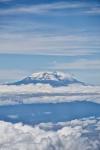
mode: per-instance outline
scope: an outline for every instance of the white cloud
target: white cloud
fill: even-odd
[[[99,15],[100,15],[100,6],[98,7],[94,7],[89,10],[84,13],[86,13],[90,15],[96,15],[94,14]]]
[[[83,7],[85,5],[82,3],[83,4],[79,3],[75,3],[61,2],[55,2],[57,3],[43,4],[37,4],[29,6],[24,7],[26,6],[21,6],[13,8],[0,11],[0,15],[10,14],[17,13],[32,13],[39,14],[54,10],[55,10],[70,9]]]
[[[6,117],[13,119],[17,119],[19,117],[16,115],[9,115]]]
[[[58,103],[65,102],[80,101],[89,101],[97,103],[100,103],[100,86],[85,86],[77,84],[73,84],[68,86],[63,87],[53,87],[49,85],[41,85],[43,84],[31,85],[32,84],[28,85],[12,86],[3,85],[0,85],[0,105],[16,104],[25,103],[25,104],[32,103]]]
[[[58,15],[57,14],[59,15],[59,11],[62,10],[67,10],[71,9],[71,10],[73,9],[75,13],[73,13],[71,14],[74,15],[76,14],[79,15],[92,13],[90,14],[95,14],[100,11],[97,10],[99,10],[98,5],[94,3],[94,6],[87,2],[88,3],[83,2],[85,3],[81,2],[82,3],[78,2],[54,2],[56,3],[41,4],[37,4],[29,6],[21,6],[8,9],[2,10],[0,11],[0,15],[16,14],[25,13],[37,14],[42,15],[40,14],[45,14],[49,13],[49,15],[53,15],[51,14],[56,15],[54,14]],[[63,14],[61,12],[60,15],[62,14],[62,15],[68,15],[68,14],[71,15],[70,13],[66,14],[68,13],[65,14],[64,12]],[[8,0],[1,0],[2,2],[6,1],[10,1]],[[76,13],[77,12],[76,9],[78,10],[78,8],[80,13]],[[58,13],[56,12],[52,12],[54,11],[58,11]],[[87,7],[88,9],[90,11],[87,11]]]
[[[85,119],[84,117],[84,119],[68,121],[69,122],[60,122],[55,124],[51,123],[44,123],[37,125],[36,125],[33,127],[26,125],[22,125],[21,123],[15,124],[0,121],[0,146],[1,150],[11,150],[16,149],[23,150],[21,149],[28,150],[52,150],[50,149],[59,150],[70,150],[68,149],[75,150],[88,150],[90,149],[95,150],[99,150],[100,144],[100,118],[89,118]],[[56,131],[55,129],[56,126]]]
[[[2,37],[1,35],[0,38],[0,52],[7,53],[16,53],[33,54],[39,54],[56,55],[60,55],[75,56],[80,55],[78,56],[87,55],[91,55],[97,53],[99,53],[99,51],[95,49],[100,47],[99,40],[100,39],[97,35],[97,37],[93,36],[87,36],[82,37],[79,35],[66,35],[46,34],[42,34],[34,33],[34,35],[29,33],[19,34],[21,33],[3,33]],[[88,42],[89,44],[86,43]]]

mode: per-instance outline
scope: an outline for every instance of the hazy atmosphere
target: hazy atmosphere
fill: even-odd
[[[25,76],[30,74],[35,71],[44,70],[42,71],[49,70],[61,70],[70,72],[74,74],[79,78],[87,83],[100,84],[100,79],[99,81],[100,73],[100,27],[100,4],[99,0],[93,0],[83,1],[79,0],[75,1],[69,0],[65,1],[55,0],[29,0],[31,1],[23,0],[0,0],[0,82],[2,82],[21,79]]]
[[[100,1],[98,0],[0,0],[0,150],[76,150],[100,150]]]

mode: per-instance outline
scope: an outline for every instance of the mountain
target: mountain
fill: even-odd
[[[13,83],[9,83],[6,85],[19,85],[26,84],[24,85],[29,84],[39,84],[37,83],[46,84],[51,84],[49,85],[57,87],[60,86],[67,86],[68,84],[72,84],[76,83],[80,84],[84,84],[84,83],[79,81],[72,75],[68,73],[56,72],[35,72],[37,73],[33,73],[32,75],[25,78],[19,81]]]

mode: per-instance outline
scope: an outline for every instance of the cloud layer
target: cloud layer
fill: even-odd
[[[60,122],[55,124],[51,123],[42,123],[38,125],[32,127],[27,125],[24,125],[20,123],[16,124],[9,123],[1,121],[0,122],[0,148],[3,150],[12,150],[16,149],[23,150],[21,149],[28,150],[59,150],[70,150],[68,149],[75,150],[84,150],[99,150],[100,148],[100,118],[84,118],[86,119],[74,120],[67,122]]]
[[[98,48],[99,50],[100,44],[99,25],[99,21],[95,19],[100,15],[99,7],[99,3],[97,2],[79,2],[81,1],[73,2],[68,2],[64,1],[56,2],[55,1],[52,3],[48,1],[48,3],[41,3],[37,2],[36,4],[32,3],[33,4],[29,4],[25,3],[28,1],[26,1],[21,4],[17,1],[15,6],[12,2],[12,6],[4,7],[2,9],[2,5],[1,4],[0,15],[0,36],[1,34],[0,41],[0,53],[6,53],[39,54],[60,55],[75,56],[80,55],[78,56],[88,55],[92,54],[99,53]],[[12,1],[10,0],[1,0],[1,2],[8,1]],[[87,19],[87,15],[88,17],[88,22]],[[91,18],[92,15],[92,20]]]
[[[92,86],[88,85],[86,86],[78,84],[72,84],[68,86],[56,87],[55,88],[49,85],[49,84],[44,85],[42,84],[38,84],[34,85],[28,84],[30,85],[25,85],[15,86],[11,85],[11,86],[4,85],[0,85],[0,103],[1,105],[6,104],[6,105],[8,104],[31,103],[54,103],[63,102],[80,101],[89,101],[93,102],[100,103],[100,86]]]
[[[68,10],[70,10],[68,9],[74,10],[75,14],[80,15],[78,14],[79,11],[81,15],[84,14],[92,14],[90,15],[100,14],[99,8],[99,4],[97,2],[97,4],[95,3],[91,4],[93,3],[77,2],[65,2],[67,1],[63,2],[65,1],[61,2],[47,3],[46,4],[42,3],[44,4],[38,4],[27,6],[28,5],[20,6],[20,5],[16,7],[15,5],[13,8],[2,10],[0,11],[0,15],[5,15],[14,14],[19,13],[17,14],[24,13],[28,14],[26,13],[39,14],[47,13],[52,12],[49,14],[53,15],[56,14],[52,11],[57,11],[57,12],[56,15],[58,14],[59,16],[59,12],[58,11],[67,10],[69,12]],[[1,0],[1,2],[12,1],[10,0]],[[75,10],[78,9],[78,13],[77,10],[75,13]],[[68,15],[72,15],[69,13],[68,13]],[[64,12],[63,15],[65,15]],[[62,16],[62,13],[61,14]]]

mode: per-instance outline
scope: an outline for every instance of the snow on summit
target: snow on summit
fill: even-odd
[[[81,82],[74,77],[74,76],[67,73],[57,72],[37,72],[21,80],[16,82],[3,85],[0,85],[0,104],[3,105],[7,104],[32,103],[57,103],[61,102],[80,101],[90,101],[100,103],[100,86],[96,86],[86,85],[85,83]]]
[[[12,83],[7,84],[10,85],[15,85],[30,84],[39,84],[37,83],[44,84],[48,84],[54,87],[65,86],[70,84],[77,83],[83,84],[83,83],[77,80],[72,74],[60,72],[38,72],[34,73],[31,75],[19,81]]]
[[[43,80],[57,80],[55,81],[62,80],[66,80],[64,79],[69,80],[73,80],[73,75],[72,75],[68,73],[64,74],[66,73],[60,72],[36,72],[38,73],[33,73],[30,77],[34,79]]]

